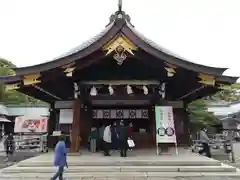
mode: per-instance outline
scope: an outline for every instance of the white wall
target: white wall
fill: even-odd
[[[235,113],[240,112],[240,103],[235,103],[237,104],[231,104],[224,106],[212,106],[208,107],[208,111],[211,112],[212,112],[216,115],[219,116],[223,116]]]
[[[10,116],[48,116],[50,115],[49,108],[47,107],[8,107],[7,109],[9,117]]]
[[[59,122],[59,124],[72,124],[73,120],[73,109],[60,109]]]

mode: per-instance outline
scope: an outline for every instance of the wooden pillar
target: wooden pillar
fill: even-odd
[[[184,107],[184,121],[185,119],[184,124],[184,133],[185,131],[184,136],[184,143],[186,146],[190,146],[191,145],[190,130],[190,120],[189,115],[186,109]]]
[[[79,99],[73,101],[73,117],[72,128],[71,137],[72,141],[71,143],[70,152],[78,152],[80,147],[80,129],[81,123],[80,125],[81,119],[81,100]]]
[[[177,141],[179,146],[183,146],[184,147],[189,146],[190,140],[189,122],[189,118],[187,113],[185,109],[186,108],[176,108],[178,109],[174,109],[174,117],[176,133]]]
[[[153,146],[156,146],[156,126],[155,111],[155,105],[152,105],[150,109],[149,107],[149,120],[151,120],[152,126],[152,130],[153,142]]]

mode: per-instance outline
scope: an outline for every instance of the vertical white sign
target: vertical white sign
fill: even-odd
[[[155,106],[155,110],[156,128],[156,143],[177,143],[176,140],[175,128],[174,124],[173,109],[171,106]]]

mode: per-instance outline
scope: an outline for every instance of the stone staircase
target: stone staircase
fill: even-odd
[[[112,178],[143,179],[183,177],[200,177],[204,176],[231,177],[240,177],[240,174],[236,168],[223,164],[218,161],[199,156],[194,154],[192,155],[166,156],[150,156],[119,158],[121,157],[104,157],[95,155],[83,156],[72,156],[68,157],[69,168],[65,170],[64,178],[75,180],[83,178],[84,179],[110,179]],[[15,165],[2,170],[0,176],[0,180],[12,180],[27,179],[31,180],[36,179],[50,179],[50,178],[56,170],[52,165],[51,157],[48,155],[42,155],[21,162]]]

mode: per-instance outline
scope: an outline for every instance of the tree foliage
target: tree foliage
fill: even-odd
[[[207,111],[207,107],[209,104],[214,102],[219,104],[223,103],[227,103],[240,100],[240,84],[234,84],[230,86],[228,86],[230,87],[221,91],[220,91],[213,95],[200,100],[195,101],[189,104],[188,109],[190,116],[191,123],[194,130],[198,129],[202,127],[207,127],[215,125],[218,125],[220,122],[214,115],[213,113]]]
[[[233,85],[228,89],[220,91],[210,98],[213,100],[218,101],[220,101],[231,102],[240,100],[240,88],[239,84],[235,84]]]
[[[215,117],[213,113],[209,112],[208,113],[207,106],[208,102],[209,101],[200,99],[200,100],[195,101],[189,104],[188,107],[189,116],[191,124],[192,130],[192,131],[196,131],[204,127],[208,127],[219,124],[220,123],[216,117]]]
[[[32,97],[26,95],[22,93],[18,92],[14,90],[10,90],[10,91],[5,90],[5,87],[3,83],[0,83],[0,102],[3,102],[9,104],[18,104],[25,103],[38,104],[42,104],[43,102]],[[13,75],[16,73],[10,68],[17,67],[9,61],[4,59],[0,58],[0,76],[6,76]]]

